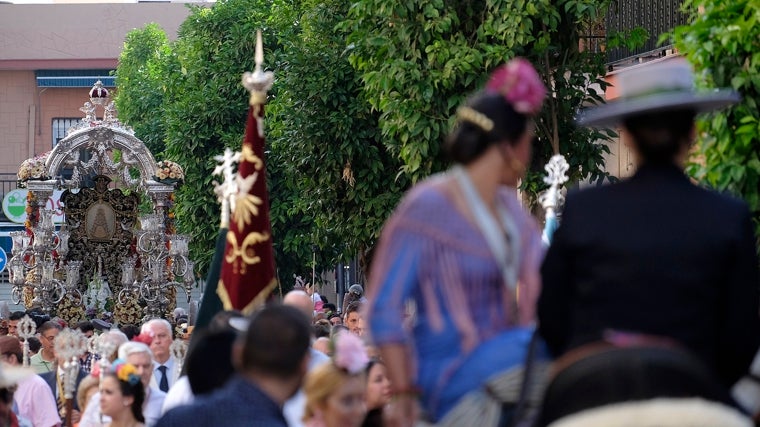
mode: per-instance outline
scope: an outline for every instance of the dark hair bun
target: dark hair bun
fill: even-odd
[[[499,93],[480,92],[466,102],[466,106],[484,115],[493,122],[493,127],[489,132],[476,124],[466,120],[458,119],[456,127],[444,144],[444,150],[451,161],[461,164],[467,164],[475,160],[491,145],[495,143],[505,141],[510,144],[514,144],[525,131],[528,119],[525,115],[516,112],[508,102]]]

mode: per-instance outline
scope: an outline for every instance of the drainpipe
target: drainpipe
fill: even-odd
[[[29,106],[28,127],[28,158],[34,157],[35,128],[36,108],[37,107],[33,104]]]

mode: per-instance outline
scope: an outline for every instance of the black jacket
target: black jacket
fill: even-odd
[[[749,210],[743,202],[696,186],[676,167],[644,166],[630,179],[617,184],[582,191],[569,195],[561,222],[542,266],[543,288],[538,304],[539,329],[554,354],[559,355],[574,347],[600,339],[605,330],[612,329],[670,337],[688,348],[717,373],[725,385],[733,384],[747,369],[760,343],[760,334],[758,261]]]
[[[39,375],[45,380],[52,391],[54,399],[58,402],[58,390],[56,378],[57,370],[47,372]],[[77,376],[73,398],[73,408],[78,411],[79,409],[76,397],[76,392],[82,379],[89,375],[84,371],[80,369]]]

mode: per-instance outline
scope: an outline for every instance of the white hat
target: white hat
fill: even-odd
[[[576,121],[581,125],[595,127],[609,127],[619,123],[622,118],[633,115],[663,111],[692,109],[698,113],[719,109],[738,102],[741,98],[735,91],[728,89],[716,89],[712,91],[702,92],[695,91],[693,69],[683,57],[656,63],[633,67],[629,70],[623,70],[617,76],[617,87],[620,97],[606,104],[581,111]]]
[[[361,296],[363,295],[363,289],[361,285],[357,284],[354,284],[349,287],[349,293],[352,293]]]
[[[15,385],[24,379],[35,375],[35,371],[31,368],[19,367],[10,365],[0,361],[0,388],[7,388]]]

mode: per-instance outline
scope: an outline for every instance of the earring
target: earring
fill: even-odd
[[[520,161],[513,156],[513,151],[507,146],[503,149],[499,150],[505,163],[505,166],[517,175],[518,179],[522,177],[526,170],[526,166]]]
[[[508,160],[509,160],[509,168],[513,170],[515,172],[520,176],[522,176],[525,172],[526,168],[524,164],[515,158],[510,156]]]

